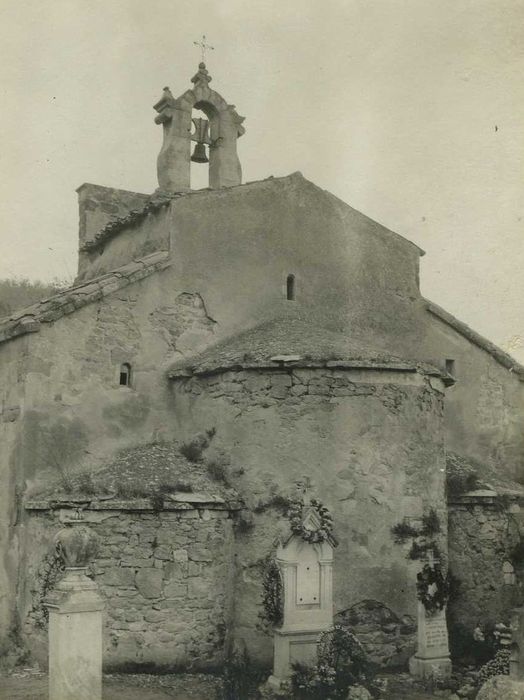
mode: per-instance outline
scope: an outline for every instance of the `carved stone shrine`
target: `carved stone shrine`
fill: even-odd
[[[316,652],[318,635],[333,626],[332,580],[333,549],[337,542],[331,537],[321,542],[308,542],[298,535],[293,535],[284,543],[280,543],[277,550],[276,561],[282,576],[284,604],[282,625],[274,630],[274,661],[273,674],[269,680],[269,684],[276,685],[288,678],[292,671],[291,665],[295,662],[313,665],[316,661]],[[313,508],[306,508],[303,523],[305,529],[313,531],[319,527],[318,516]]]

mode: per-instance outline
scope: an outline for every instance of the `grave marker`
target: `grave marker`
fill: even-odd
[[[417,653],[409,660],[409,669],[411,674],[422,678],[430,678],[434,677],[447,678],[451,675],[451,664],[445,607],[431,614],[427,612],[423,604],[418,601],[417,630]],[[437,562],[430,553],[428,557],[429,566],[434,566]]]
[[[291,675],[291,665],[295,662],[313,665],[316,661],[317,640],[320,633],[333,627],[332,576],[334,538],[329,538],[321,542],[308,542],[298,535],[293,535],[285,542],[278,545],[276,560],[282,576],[284,603],[283,624],[274,630],[274,663],[273,674],[269,680],[270,684],[277,687]],[[320,527],[320,522],[314,508],[304,505],[303,524],[307,530],[314,531]]]

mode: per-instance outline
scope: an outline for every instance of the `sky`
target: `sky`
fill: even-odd
[[[175,96],[189,88],[201,54],[194,44],[204,33],[212,46],[206,60],[214,88],[245,117],[246,134],[238,142],[244,182],[298,171],[375,220],[418,244],[427,253],[421,262],[421,292],[524,362],[524,240],[524,0],[147,0],[0,0],[0,86],[3,107],[0,119],[0,278],[71,279],[75,276],[78,217],[75,189],[85,182],[150,193],[157,187],[156,158],[161,142],[161,127],[154,124],[154,105],[167,84]]]

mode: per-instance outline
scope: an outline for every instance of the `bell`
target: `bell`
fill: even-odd
[[[192,153],[191,160],[192,162],[205,163],[209,162],[206,154],[205,143],[196,143],[193,154]]]

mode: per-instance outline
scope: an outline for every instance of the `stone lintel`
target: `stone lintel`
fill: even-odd
[[[448,506],[465,506],[478,505],[486,507],[491,506],[498,506],[500,496],[517,503],[524,502],[524,492],[520,492],[501,489],[498,491],[483,491],[469,492],[456,496],[451,497],[448,501]]]
[[[117,512],[154,512],[149,499],[139,499],[135,500],[93,501],[82,508],[86,521],[89,511],[106,512],[113,514]],[[162,511],[175,511],[198,510],[204,509],[209,510],[221,510],[236,511],[242,509],[242,504],[238,501],[226,501],[217,496],[215,500],[196,500],[192,503],[189,498],[190,494],[187,494],[188,498],[181,502],[166,500]],[[27,511],[46,511],[66,510],[68,504],[71,510],[77,510],[79,505],[86,502],[74,502],[72,498],[68,501],[62,501],[54,499],[28,500],[24,506]]]
[[[444,392],[444,386],[448,386],[439,370],[430,366],[421,366],[414,363],[406,363],[369,360],[349,360],[327,361],[323,360],[315,361],[299,359],[283,362],[277,360],[273,361],[249,362],[235,361],[214,366],[210,365],[202,367],[188,365],[174,368],[168,371],[167,375],[168,379],[181,379],[195,377],[206,377],[234,371],[259,371],[286,372],[293,369],[328,369],[345,371],[398,372],[407,375],[421,375],[431,377],[433,385],[436,381],[440,381],[439,391]]]

